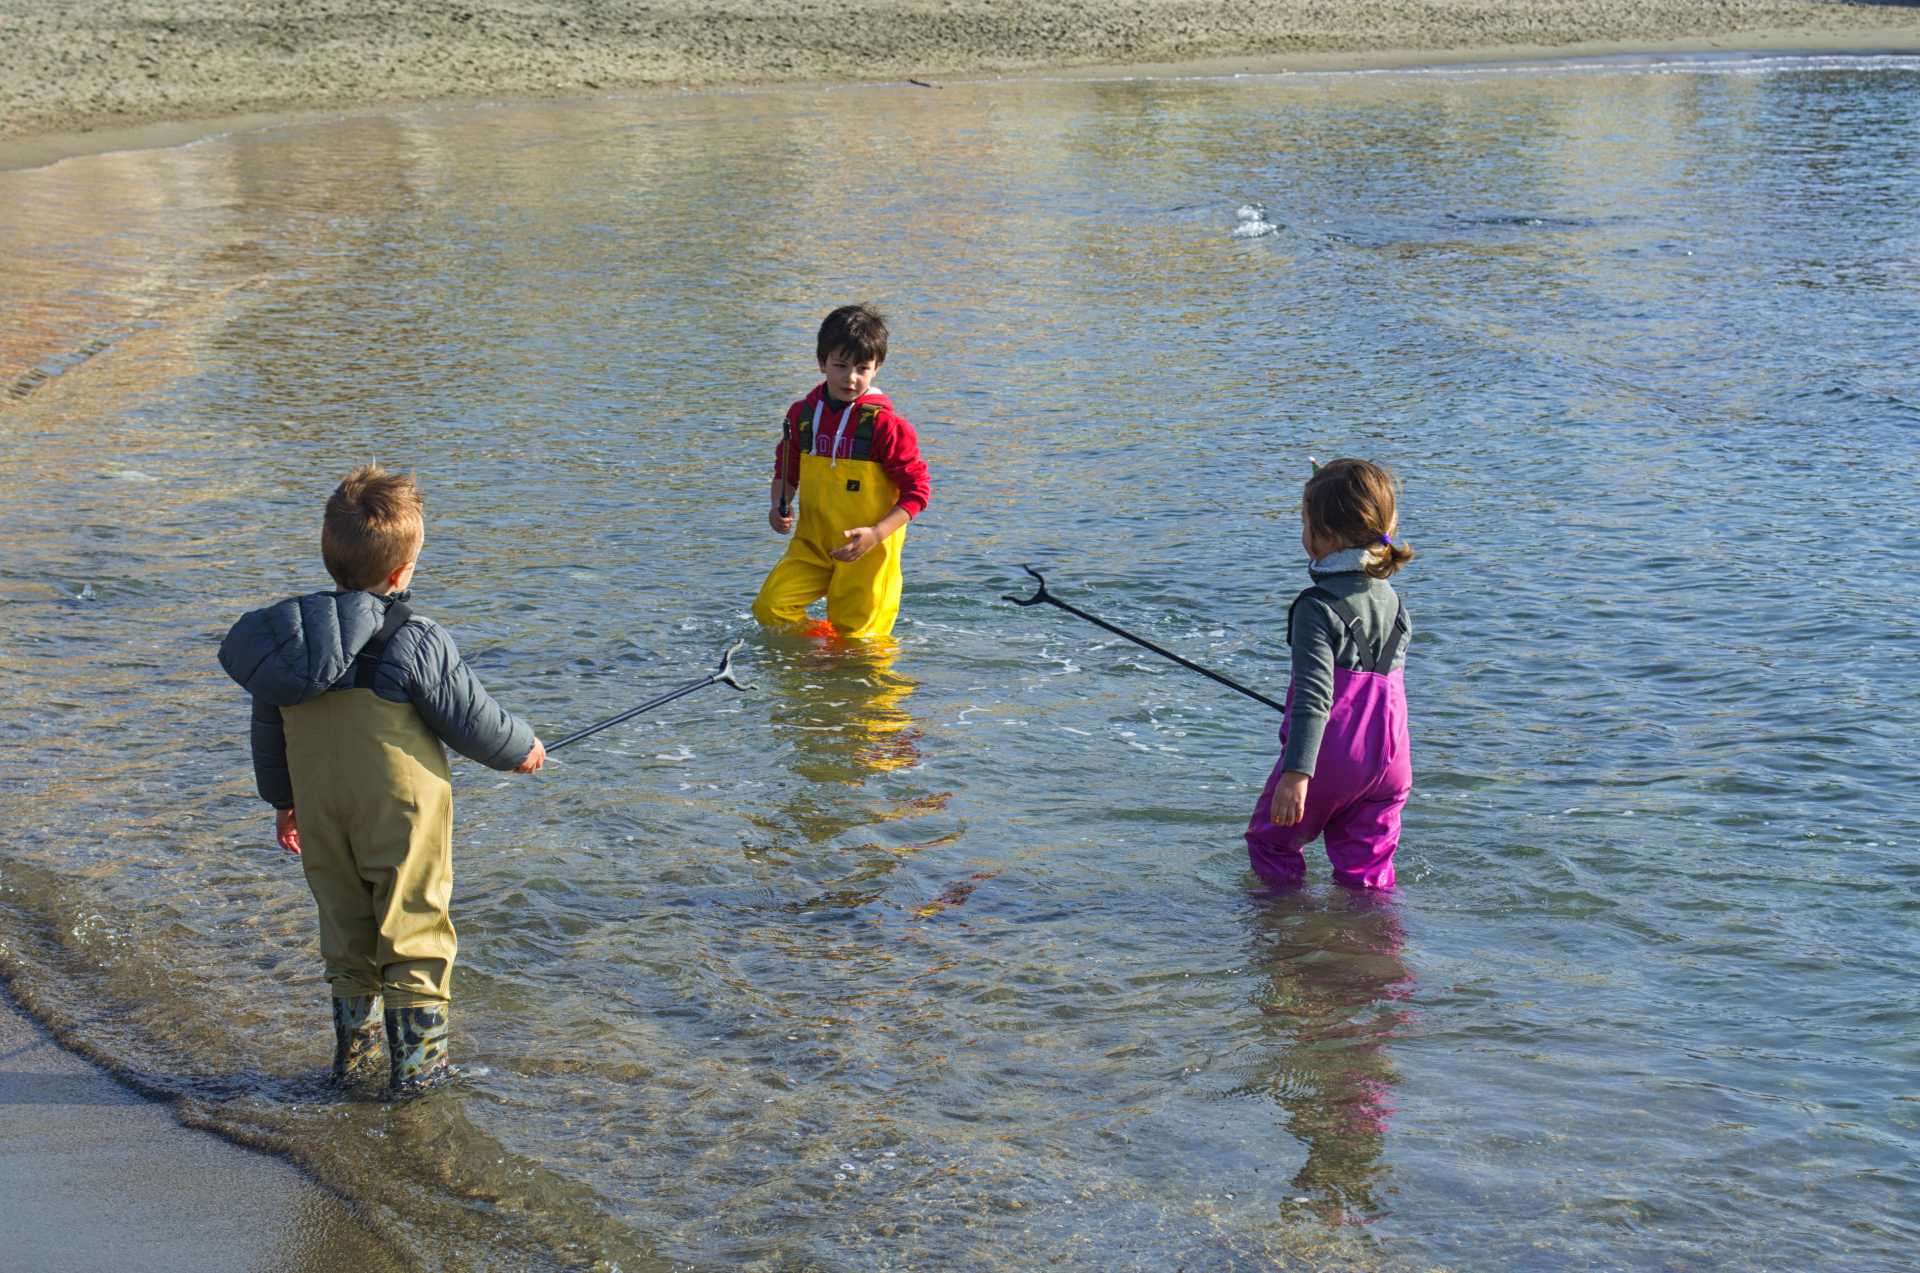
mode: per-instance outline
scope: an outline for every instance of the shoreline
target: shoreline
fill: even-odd
[[[87,154],[178,145],[220,134],[367,112],[510,102],[839,87],[906,88],[912,79],[952,84],[1034,79],[1197,78],[1524,65],[1696,55],[1920,54],[1920,10],[1834,0],[1726,0],[1709,6],[1678,0],[1517,0],[1499,15],[1457,16],[1440,0],[1356,4],[1333,28],[1309,0],[1279,0],[1251,18],[1182,0],[1042,0],[1008,15],[984,0],[950,0],[936,9],[900,0],[849,0],[864,46],[850,51],[808,0],[664,0],[642,11],[601,0],[346,8],[346,0],[303,6],[295,0],[92,1],[53,18],[22,0],[0,0],[0,38],[15,46],[17,68],[0,75],[0,169],[32,168]]]
[[[0,1181],[11,1205],[0,1210],[0,1243],[23,1268],[177,1267],[240,1272],[265,1266],[317,1272],[346,1265],[374,1273],[399,1273],[410,1261],[387,1246],[355,1216],[351,1205],[282,1158],[180,1123],[170,1103],[150,1098],[61,1043],[0,978]]]
[[[1652,41],[1559,46],[1516,45],[1454,50],[1388,50],[1365,54],[1319,53],[1280,59],[1240,58],[1032,69],[997,75],[961,75],[942,78],[933,88],[1019,82],[1070,81],[1251,79],[1290,76],[1522,69],[1535,71],[1615,65],[1626,67],[1693,58],[1736,60],[1755,57],[1920,57],[1920,20],[1911,43],[1868,46],[1843,39],[1811,40],[1798,35],[1756,35],[1736,44],[1715,40]],[[814,89],[919,89],[907,80],[835,81],[770,81],[700,86],[648,86],[583,94],[495,93],[374,102],[127,123],[113,126],[10,137],[0,132],[0,172],[26,170],[86,156],[175,147],[230,134],[301,125],[349,116],[437,108],[457,109],[525,102],[595,100],[621,101],[709,93],[749,94]]]

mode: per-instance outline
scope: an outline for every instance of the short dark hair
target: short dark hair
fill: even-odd
[[[820,326],[817,339],[817,359],[823,362],[833,353],[845,353],[858,362],[872,361],[877,365],[884,364],[888,347],[888,330],[884,316],[873,307],[863,304],[842,306],[830,313]]]
[[[322,556],[329,573],[343,590],[371,590],[420,553],[424,538],[424,504],[412,477],[367,465],[353,471],[340,483],[327,502],[322,529]]]

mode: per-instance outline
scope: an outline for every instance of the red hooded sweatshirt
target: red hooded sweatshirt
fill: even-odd
[[[828,398],[824,382],[788,408],[776,453],[775,474],[797,488],[800,480],[800,451],[792,445],[812,425],[812,453],[824,458],[867,459],[879,464],[899,492],[897,503],[913,519],[928,505],[931,487],[927,466],[920,456],[916,432],[908,421],[895,412],[886,394],[871,389],[851,404],[835,404]],[[855,456],[856,423],[864,406],[876,406],[870,448],[865,456]]]

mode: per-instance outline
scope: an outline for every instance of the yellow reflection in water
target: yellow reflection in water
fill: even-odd
[[[924,733],[906,705],[918,683],[899,669],[900,647],[890,637],[851,642],[839,637],[769,634],[762,676],[773,748],[792,775],[763,806],[749,814],[758,832],[743,849],[751,861],[802,863],[825,890],[799,906],[803,909],[863,905],[878,900],[886,890],[882,880],[915,852],[952,841],[954,834],[919,841],[889,829],[890,825],[946,810],[952,794],[913,788],[911,772],[921,764]]]
[[[779,682],[770,714],[777,733],[794,748],[789,765],[806,783],[862,784],[872,775],[907,770],[920,762],[921,733],[905,705],[917,683],[897,669],[899,646],[891,637],[854,641],[831,637],[807,636],[783,639],[785,657],[770,665],[770,674]],[[908,808],[888,816],[902,816],[919,810]]]

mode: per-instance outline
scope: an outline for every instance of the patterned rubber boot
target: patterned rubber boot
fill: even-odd
[[[385,1026],[390,1064],[390,1090],[396,1094],[412,1093],[437,1084],[452,1076],[453,1070],[448,1058],[448,1005],[441,1003],[397,1008],[390,1007],[385,1010]]]
[[[331,1074],[334,1083],[342,1084],[355,1080],[370,1071],[377,1063],[382,1034],[380,996],[332,997],[332,1011],[336,1041]]]

